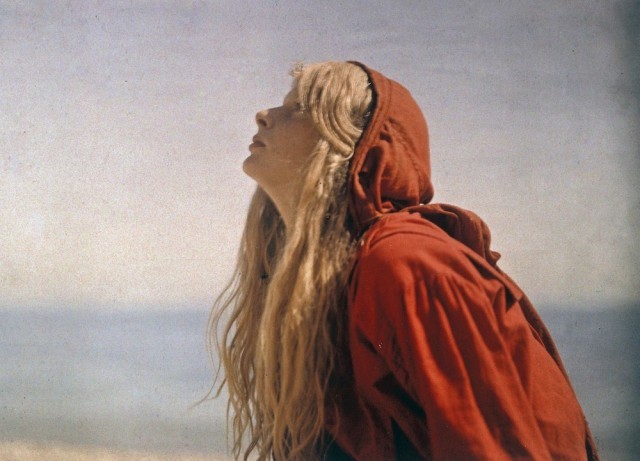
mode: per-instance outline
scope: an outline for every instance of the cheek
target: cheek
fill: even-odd
[[[315,128],[316,127],[303,126],[302,129],[295,131],[298,135],[290,137],[290,151],[297,163],[306,163],[306,162],[315,149],[320,138],[319,134]]]

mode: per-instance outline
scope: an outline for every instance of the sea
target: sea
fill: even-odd
[[[216,365],[207,352],[205,343],[208,312],[195,309],[155,310],[103,310],[0,308],[0,442],[20,441],[171,453],[191,453],[228,456],[226,438],[226,394],[204,400],[212,388]],[[555,309],[549,306],[540,311],[557,344],[597,442],[603,460],[630,461],[640,459],[640,305],[632,306],[585,309]]]

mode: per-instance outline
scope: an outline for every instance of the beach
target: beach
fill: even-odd
[[[126,461],[222,461],[226,458],[187,454],[169,454],[145,452],[141,451],[104,449],[87,447],[79,447],[61,444],[38,444],[23,442],[5,442],[0,444],[0,461]]]
[[[211,364],[204,348],[204,331],[208,313],[204,311],[146,312],[133,309],[125,312],[89,312],[61,309],[53,311],[0,310],[0,408],[0,461],[147,460],[218,460],[227,458],[226,395],[195,405],[209,390],[213,381]],[[542,314],[557,344],[604,459],[631,461],[639,459],[640,449],[636,437],[640,416],[636,402],[640,374],[637,359],[640,343],[635,333],[640,327],[640,305],[623,308],[580,310],[543,309]]]

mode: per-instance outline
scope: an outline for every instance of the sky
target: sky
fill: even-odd
[[[137,307],[148,309],[209,307],[231,275],[248,203],[255,186],[240,170],[255,128],[254,112],[279,104],[290,85],[289,69],[296,61],[359,60],[407,86],[421,106],[429,123],[435,202],[453,203],[477,212],[492,228],[493,248],[503,255],[500,264],[539,305],[584,309],[638,302],[640,285],[638,145],[638,53],[637,4],[623,1],[390,1],[373,3],[364,1],[255,1],[249,5],[231,1],[41,1],[17,2],[0,0],[0,307],[111,309]]]

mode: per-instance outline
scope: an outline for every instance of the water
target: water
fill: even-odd
[[[212,382],[212,369],[204,346],[207,312],[197,311],[153,312],[111,312],[0,310],[0,441],[24,440],[170,452],[226,453],[225,418],[226,404],[224,397],[188,410],[190,406],[207,393]],[[597,441],[604,460],[640,460],[640,446],[635,435],[640,427],[640,407],[637,403],[640,379],[639,352],[640,308],[582,311],[542,310],[542,314],[555,338]]]
[[[226,445],[224,432],[226,404],[224,398],[189,409],[196,402],[206,395],[212,383],[212,368],[205,347],[205,329],[208,313],[195,311],[167,312],[120,312],[112,313],[68,311],[46,312],[4,311],[0,312],[0,440],[54,441],[74,444],[171,452],[224,453]]]
[[[637,401],[640,396],[640,319],[640,305],[633,308],[592,311],[556,311],[548,309],[540,312],[555,340],[598,445],[603,460],[628,461],[640,459],[640,444],[637,435],[640,428],[640,406]]]

